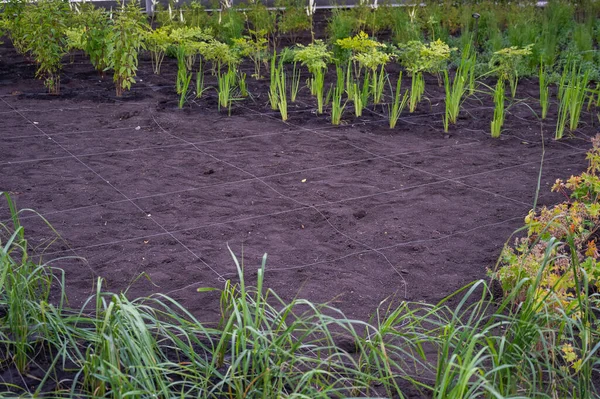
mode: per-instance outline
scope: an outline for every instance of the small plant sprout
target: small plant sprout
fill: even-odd
[[[511,97],[514,98],[516,94],[519,76],[519,67],[524,57],[530,55],[533,45],[531,44],[521,48],[515,46],[503,49],[495,52],[490,60],[490,68],[495,71],[499,79],[509,82],[511,93]]]
[[[336,66],[337,80],[336,85],[330,89],[330,93],[332,101],[331,106],[331,123],[334,125],[338,125],[340,124],[344,109],[346,105],[346,102],[342,103],[342,98],[344,91],[345,81],[345,75],[344,70],[340,66]]]
[[[298,61],[307,67],[312,76],[308,81],[308,85],[313,95],[317,97],[318,113],[323,114],[324,102],[324,80],[328,65],[332,57],[332,53],[327,48],[326,44],[320,40],[319,39],[307,46],[298,45],[298,50],[295,52],[294,61]]]
[[[540,95],[541,117],[542,120],[546,119],[549,103],[549,92],[548,77],[546,69],[542,61],[539,68],[539,85]]]
[[[491,135],[494,139],[500,137],[503,124],[504,124],[505,114],[505,83],[503,79],[498,79],[496,86],[493,93],[495,106],[494,111],[494,115],[493,119],[491,123]]]
[[[406,105],[408,100],[408,90],[404,92],[404,94],[401,93],[402,81],[402,71],[399,75],[395,91],[390,87],[394,100],[392,105],[388,109],[389,126],[392,130],[396,125],[400,117],[402,112]]]
[[[278,110],[278,78],[277,74],[278,74],[277,60],[277,56],[276,51],[271,58],[270,67],[270,76],[269,95],[269,99],[270,105],[272,110]]]
[[[293,104],[296,101],[297,95],[299,91],[300,85],[301,72],[299,68],[297,68],[296,64],[294,61],[292,72],[292,78],[290,88],[290,99]]]

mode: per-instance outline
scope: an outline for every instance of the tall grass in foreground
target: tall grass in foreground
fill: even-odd
[[[599,334],[595,326],[599,300],[596,295],[578,297],[578,313],[567,303],[555,301],[551,291],[540,301],[539,290],[541,278],[521,278],[503,300],[491,301],[487,282],[475,281],[436,305],[402,301],[384,300],[369,322],[348,319],[340,310],[300,299],[286,301],[264,286],[266,255],[257,271],[255,285],[249,284],[241,264],[232,256],[238,272],[237,281],[227,281],[222,289],[200,289],[198,295],[207,295],[207,291],[220,291],[222,317],[217,329],[206,327],[174,300],[162,295],[132,301],[121,295],[103,292],[101,279],[97,285],[97,292],[78,312],[48,304],[49,267],[29,265],[23,232],[15,209],[12,226],[2,225],[1,246],[2,278],[0,306],[10,309],[10,302],[19,301],[26,311],[22,313],[25,324],[8,313],[0,318],[0,333],[5,365],[23,370],[46,367],[36,390],[4,384],[3,389],[17,393],[22,397],[37,397],[45,393],[53,397],[130,397],[275,398],[404,397],[402,388],[411,385],[427,396],[438,398],[561,397],[591,398],[597,395],[591,376],[598,359]],[[552,261],[554,242],[550,242],[542,267]],[[31,331],[12,333],[25,326]],[[41,353],[49,362],[38,362]]]

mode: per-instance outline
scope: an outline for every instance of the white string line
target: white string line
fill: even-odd
[[[310,206],[305,206],[271,213],[246,217],[205,224],[179,229],[169,230],[169,233],[175,234],[225,225],[258,219],[267,218],[310,208]],[[327,209],[338,204],[385,195],[394,194],[405,191],[436,185],[445,182],[441,181],[432,181],[434,182],[425,183],[414,186],[406,187],[354,197],[313,205],[314,207]],[[103,243],[76,247],[73,249],[78,250],[92,249],[104,246],[116,245],[122,243],[167,235],[167,233],[156,233],[158,234],[145,235]],[[92,207],[127,202],[126,199],[99,205],[88,206],[74,209],[77,210]],[[524,165],[517,165],[499,169],[497,171],[512,169]],[[56,251],[45,253],[49,255],[59,254],[65,251]],[[540,164],[536,160],[526,164]],[[43,214],[42,216],[55,213],[61,213],[62,211]],[[240,182],[230,182],[228,184],[236,185]],[[27,219],[35,216],[20,217],[23,219]],[[491,173],[489,172],[482,172],[475,175]],[[245,181],[253,181],[256,179],[250,178]],[[149,195],[144,198],[149,198]]]
[[[422,239],[399,243],[387,246],[377,248],[378,251],[382,251],[399,247],[418,244],[427,244],[434,242],[453,238],[456,236],[467,234],[482,229],[496,226],[508,223],[513,221],[522,219],[522,217],[514,217],[502,221],[484,225],[463,231],[459,231],[435,238],[427,239]],[[311,263],[286,267],[281,267],[269,268],[269,272],[283,272],[293,270],[297,270],[324,264],[334,263],[350,257],[356,256],[369,253],[372,250],[368,250],[357,251],[332,259],[328,259]],[[198,283],[192,283],[180,288],[167,292],[166,295],[167,295],[187,289],[197,284]],[[228,272],[223,274],[224,277],[234,276],[237,274],[232,272]]]
[[[454,178],[447,178],[432,172],[426,171],[389,158],[392,156],[378,154],[348,142],[348,143],[337,138],[325,135],[309,128],[304,128],[305,130],[326,138],[337,141],[346,143],[356,148],[357,149],[379,158],[412,170],[432,176],[442,180],[442,181],[446,182],[450,181],[467,187],[479,191],[517,203],[527,205],[531,204],[499,194],[477,187],[469,185]],[[258,113],[260,115],[269,117],[271,116]]]
[[[519,165],[515,165],[517,166],[507,167],[510,168],[516,167]],[[295,172],[290,172],[293,173]],[[86,166],[87,166],[87,165],[86,164]],[[324,215],[323,214],[323,216],[324,216]],[[332,225],[332,227],[333,227],[333,226]],[[336,230],[337,230],[337,229],[336,228]],[[166,233],[165,232],[165,234],[166,234]],[[104,245],[105,245],[105,244],[104,243]]]
[[[388,156],[384,155],[383,156],[355,145],[348,143],[358,149],[366,152],[372,155],[378,156],[389,161],[414,170],[422,172],[447,181],[452,181],[472,189],[484,192],[488,194],[497,196],[505,199],[511,201],[527,205],[530,205],[528,204],[516,199],[489,191],[478,187],[472,186],[460,180],[466,177],[462,177],[448,178],[414,167],[405,164],[399,161],[394,160],[389,158],[395,155]],[[325,136],[320,133],[306,127],[305,130],[313,132],[320,136],[330,138],[330,139],[339,141],[339,139],[329,136]],[[573,148],[577,148],[578,147],[571,146],[561,141],[560,143],[566,146]],[[385,117],[385,116],[369,109],[373,113],[380,116]],[[292,123],[286,122],[284,122],[290,124]]]
[[[327,207],[333,205],[352,201],[362,199],[401,192],[407,190],[443,183],[446,181],[436,181],[428,183],[406,187],[358,196],[346,198],[334,201],[329,201],[313,205],[317,207]],[[191,188],[173,191],[166,193],[154,194],[129,198],[132,200],[138,200],[168,196],[209,188],[241,184],[254,181],[254,177],[230,182],[225,182],[217,183]],[[308,171],[338,167],[379,159],[379,157],[374,157],[361,160],[344,162],[339,164],[322,166],[264,176],[265,179],[300,173],[304,173]],[[484,171],[462,176],[458,178],[464,179],[508,170],[518,168],[529,165],[538,165],[539,161],[531,161],[525,163],[501,168],[488,171]],[[46,216],[63,213],[127,202],[128,200],[124,199],[122,200],[109,202],[43,213],[42,216]],[[582,150],[577,152],[568,154],[564,154],[546,159],[550,161],[586,152]],[[245,219],[232,219],[219,223],[226,224],[238,222]],[[470,142],[457,145],[452,145],[452,147],[475,144],[474,142]],[[29,216],[22,216],[21,219],[35,218],[37,214]],[[193,229],[206,227],[210,225],[201,225],[191,228]],[[418,153],[427,152],[433,150],[425,150],[407,153]],[[175,233],[188,230],[185,229],[181,230],[169,230]],[[259,217],[266,217],[271,216],[271,214],[267,214]],[[434,149],[443,149],[449,147],[437,147]]]
[[[73,156],[73,158],[110,186],[143,214],[145,215],[144,211],[133,201],[130,199],[121,191],[92,168],[89,166],[59,143],[55,141],[52,137],[46,134],[39,126],[35,124],[19,111],[17,111],[23,118],[36,127],[39,131],[57,144],[65,151]],[[223,282],[225,281],[221,275],[206,262],[192,251],[172,234],[171,234],[157,221],[153,218],[149,217],[156,225],[200,261],[218,276],[218,281]],[[13,107],[2,98],[0,99],[11,108]]]
[[[123,130],[132,130],[138,127],[141,129],[146,129],[151,126],[131,126],[129,127],[122,127],[106,129],[99,129],[83,131],[68,131],[64,132],[48,133],[55,137],[57,136],[80,135],[91,135],[94,133],[109,133],[118,131]],[[9,140],[23,139],[39,137],[47,137],[41,134],[34,134],[30,135],[26,135],[12,136],[4,137],[4,139]]]
[[[316,170],[332,168],[360,163],[380,159],[378,155],[377,157],[371,157],[353,161],[347,161],[335,164],[314,167],[266,175],[261,175],[262,178],[267,179],[289,175],[299,173],[303,173]],[[211,187],[216,187],[248,182],[255,180],[254,178],[247,178],[234,181],[210,184],[191,188],[172,191],[164,193],[159,193],[135,197],[130,197],[130,199],[135,200],[145,199],[177,194],[194,191]],[[434,147],[425,150],[411,151],[396,153],[390,156],[397,156],[418,154],[430,152],[449,147],[459,147],[472,145],[478,143],[476,141],[469,142],[440,147]],[[101,206],[119,203],[128,201],[124,199],[120,201],[111,201],[103,203],[47,212],[42,215],[49,215]],[[108,155],[118,153],[135,151],[135,149],[110,152],[80,155],[81,158],[88,156],[103,155]],[[144,148],[141,150],[157,149],[181,146],[188,146],[188,143],[173,145],[148,148]],[[58,157],[36,160],[32,160],[32,162],[39,161],[46,161],[66,159],[71,159],[71,156]],[[476,175],[482,173],[489,173],[489,171],[485,171],[474,174],[462,176],[464,178]],[[257,137],[269,136],[266,134],[254,136]],[[207,142],[199,142],[193,144],[201,144]],[[26,216],[23,218],[33,217],[35,216]],[[273,133],[276,134],[286,134],[284,133]],[[215,141],[222,141],[220,139]],[[6,164],[13,164],[9,162]]]
[[[243,173],[245,173],[252,177],[280,196],[296,203],[301,206],[307,206],[315,211],[339,234],[356,243],[357,244],[380,254],[398,275],[402,281],[404,288],[404,296],[407,297],[407,285],[405,280],[401,273],[389,260],[386,255],[380,252],[376,251],[368,245],[344,233],[334,226],[330,221],[319,209],[312,205],[306,204],[292,197],[285,195],[256,175],[226,161],[222,160],[215,156],[202,151],[198,146],[192,144],[199,152],[238,170]],[[171,134],[163,128],[153,116],[155,122],[159,128],[163,129],[166,134]],[[185,139],[179,138],[183,140]]]
[[[140,151],[155,150],[166,148],[170,148],[185,147],[189,145],[186,143],[179,143],[175,144],[169,144],[144,147],[139,147],[128,149],[110,151],[82,154],[77,155],[82,158],[87,157],[122,154],[123,153],[131,153]],[[275,135],[283,134],[286,132],[279,132],[277,133],[272,133],[248,136],[240,137],[233,137],[222,139],[216,139],[198,142],[195,144],[205,144],[228,141],[243,140],[253,138],[267,137]],[[46,158],[11,161],[0,163],[0,166],[29,163],[33,163],[43,161],[49,161],[67,159],[73,158],[69,155],[63,156]],[[22,136],[18,139],[23,139],[33,137],[48,137],[41,135],[36,135],[34,136]],[[133,128],[126,128],[129,130],[135,129]],[[53,137],[57,135],[52,134]]]
[[[233,219],[217,222],[213,222],[201,225],[173,230],[169,230],[169,233],[176,234],[213,227],[223,226],[229,224],[277,216],[283,214],[296,212],[296,211],[309,209],[312,207],[323,208],[327,209],[335,205],[342,203],[360,199],[364,199],[379,196],[393,194],[400,192],[417,189],[442,183],[442,181],[434,181],[413,186],[400,188],[356,197],[342,199],[332,202],[313,205],[300,206],[296,208],[274,212],[268,214],[248,216],[243,218]],[[148,238],[152,238],[166,235],[166,233],[156,233],[158,234],[145,235],[103,243],[77,247],[75,249],[79,250],[97,248],[97,247],[113,245],[131,241],[140,240]],[[48,252],[49,256],[59,253],[63,251]],[[249,177],[248,181],[254,181],[255,179]],[[529,162],[532,164],[537,164],[540,162]],[[116,202],[126,202],[126,200],[121,200]],[[227,184],[237,184],[235,182]]]

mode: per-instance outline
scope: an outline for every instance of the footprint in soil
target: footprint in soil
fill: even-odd
[[[139,111],[135,110],[137,111],[130,111],[121,113],[117,115],[119,119],[120,120],[126,120],[138,115],[139,115]]]
[[[365,210],[360,210],[354,213],[353,212],[354,219],[355,217],[358,221],[359,220],[365,217],[367,213],[366,212]]]

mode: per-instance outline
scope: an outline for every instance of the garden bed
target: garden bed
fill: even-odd
[[[447,135],[442,130],[443,90],[432,80],[427,82],[426,98],[415,114],[404,113],[395,129],[389,130],[383,107],[370,107],[360,119],[347,112],[340,127],[331,126],[326,116],[315,116],[315,102],[304,89],[296,104],[290,104],[290,119],[283,123],[267,104],[268,81],[249,83],[253,99],[234,104],[231,113],[217,110],[216,94],[212,91],[178,111],[173,85],[176,68],[174,60],[166,60],[161,76],[154,76],[148,59],[141,60],[138,83],[121,99],[116,99],[110,77],[100,78],[79,53],[63,68],[61,96],[46,95],[40,81],[34,79],[35,69],[5,43],[0,50],[1,175],[0,190],[9,192],[20,209],[31,208],[39,212],[60,235],[61,239],[34,214],[22,214],[29,243],[43,259],[66,271],[67,294],[74,306],[90,296],[95,278],[104,277],[108,291],[127,291],[131,298],[161,292],[179,300],[202,320],[216,321],[219,313],[218,294],[197,293],[197,287],[222,287],[223,281],[237,276],[227,245],[243,261],[245,270],[251,277],[260,265],[262,254],[268,253],[266,284],[285,298],[303,297],[315,302],[330,302],[352,318],[367,319],[384,299],[391,297],[434,303],[468,283],[486,275],[486,268],[493,268],[504,242],[521,224],[534,202],[542,154],[545,149],[538,206],[554,204],[563,198],[549,191],[554,181],[583,171],[590,138],[597,132],[592,116],[584,113],[582,126],[571,138],[553,141],[557,105],[551,106],[548,119],[540,123],[531,110],[537,110],[537,85],[523,79],[516,98],[526,99],[510,108],[500,139],[489,137],[489,124],[494,110],[491,99],[467,100],[458,123]],[[1,207],[0,219],[8,219],[8,208]]]

